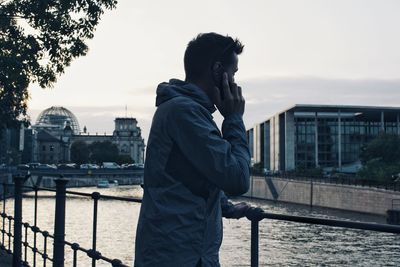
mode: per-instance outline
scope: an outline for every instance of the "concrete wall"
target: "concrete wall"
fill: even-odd
[[[294,113],[295,112],[291,111],[289,112],[285,112],[285,170],[294,170],[295,168],[295,128]]]
[[[386,215],[387,210],[392,208],[392,199],[400,199],[400,192],[396,192],[388,190],[371,188],[358,186],[339,185],[324,183],[319,183],[306,181],[300,181],[277,178],[270,178],[274,187],[279,196],[276,200],[274,198],[268,185],[264,177],[251,177],[252,181],[249,192],[244,195],[246,196],[269,200],[274,200],[285,202],[300,204],[310,205],[312,200],[312,206],[325,207],[358,212],[382,215]]]
[[[270,141],[271,139],[270,148],[271,148],[270,153],[270,164],[271,170],[279,170],[280,166],[279,167],[280,159],[280,143],[279,114],[271,118],[270,129]]]

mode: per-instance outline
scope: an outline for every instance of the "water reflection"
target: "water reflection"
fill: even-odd
[[[260,223],[260,266],[396,266],[400,266],[400,237],[392,234],[386,234],[367,231],[345,229],[272,220],[265,220]],[[132,265],[134,254],[134,239],[140,204],[128,202],[109,200],[99,200],[97,249],[106,257],[120,259],[128,265]],[[220,259],[222,266],[250,266],[250,223],[247,219],[236,220],[224,220],[224,240],[221,248]],[[78,196],[69,196],[67,200],[66,240],[79,243],[83,248],[91,248],[93,203],[90,198]],[[307,207],[297,205],[279,204],[258,200],[237,199],[233,201],[248,201],[271,212],[336,219],[355,220],[359,221],[384,223],[383,217],[314,208],[311,212]],[[38,215],[38,226],[42,229],[53,233],[54,217],[54,192],[40,192]],[[107,189],[90,188],[72,189],[75,191],[91,193],[97,191],[103,194],[125,197],[141,197],[142,189],[137,186],[121,186]],[[33,224],[33,198],[25,197],[23,203],[23,220]],[[83,253],[78,253],[78,266],[91,266],[91,260]],[[66,266],[72,266],[72,249],[66,248]],[[12,200],[8,200],[7,205],[7,213],[12,214]],[[110,266],[109,264],[99,261],[97,266]],[[43,250],[43,239],[40,235],[39,246]],[[30,233],[28,241],[32,243],[32,234]],[[28,252],[28,260],[32,258],[32,254]],[[52,248],[52,240],[47,245]]]

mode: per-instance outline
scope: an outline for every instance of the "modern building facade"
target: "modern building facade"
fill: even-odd
[[[298,168],[334,168],[340,171],[355,172],[360,165],[359,158],[361,147],[382,132],[392,134],[400,135],[400,128],[399,121],[400,107],[351,106],[319,105],[294,105],[248,130],[247,135],[250,149],[254,163],[258,163],[264,168],[271,170],[289,171]]]

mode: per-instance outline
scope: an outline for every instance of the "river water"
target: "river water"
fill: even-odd
[[[400,266],[400,235],[346,229],[270,220],[262,220],[260,224],[260,266]],[[121,259],[123,263],[132,266],[134,255],[134,246],[135,232],[140,208],[140,204],[113,200],[99,200],[97,250],[107,257]],[[220,252],[220,261],[222,266],[250,266],[250,222],[246,219],[224,219],[224,237]],[[91,249],[93,205],[93,201],[89,198],[69,195],[67,200],[66,215],[66,241],[79,243],[84,248]],[[384,223],[385,219],[381,217],[357,214],[324,209],[315,209],[311,210],[307,207],[297,205],[277,204],[267,201],[243,199],[235,199],[234,202],[245,201],[271,212],[294,215],[315,216],[334,219],[354,220],[358,221]],[[54,222],[54,211],[55,207],[54,194],[50,192],[39,192],[38,227],[53,234]],[[72,189],[76,191],[90,193],[96,190],[102,194],[126,197],[141,197],[142,189],[138,186],[120,186],[106,189],[90,188]],[[33,224],[34,201],[30,192],[23,200],[23,221]],[[91,262],[85,253],[78,252],[78,266],[91,266]],[[72,250],[66,247],[66,266],[72,266]],[[8,214],[12,214],[13,204],[11,199],[6,201],[6,210]],[[43,249],[43,238],[39,234],[38,243],[39,248]],[[112,266],[107,263],[98,260],[97,266]],[[32,245],[32,234],[28,232],[28,240]],[[28,251],[28,261],[32,262],[32,253]],[[49,240],[48,247],[52,248],[52,240]],[[42,266],[40,257],[37,266]],[[50,250],[49,255],[53,256]]]

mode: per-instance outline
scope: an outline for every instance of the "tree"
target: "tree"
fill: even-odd
[[[95,163],[100,164],[103,162],[115,162],[119,156],[119,151],[117,146],[111,142],[109,141],[104,141],[102,142],[93,142],[93,143],[89,145],[90,155],[90,161]]]
[[[130,164],[134,163],[134,160],[128,155],[119,155],[116,160],[116,163],[121,164],[119,165],[124,164]]]
[[[57,76],[63,73],[66,67],[70,65],[73,59],[86,54],[88,50],[86,40],[93,38],[95,29],[105,9],[113,9],[117,5],[117,0],[0,0],[0,107],[0,130],[18,124],[18,119],[28,123],[27,108],[27,103],[29,96],[28,87],[30,83],[37,82],[42,88],[51,87],[56,81]]]
[[[374,139],[365,146],[362,149],[360,156],[361,162],[364,164],[372,160],[378,160],[383,161],[387,163],[397,163],[400,159],[400,137],[396,135],[385,134],[381,134],[376,138]]]
[[[361,161],[363,165],[362,169],[358,172],[358,176],[362,178],[376,180],[384,182],[388,182],[392,181],[392,175],[400,173],[400,136],[385,134],[381,134],[365,146],[362,149],[360,156]]]
[[[89,161],[89,148],[87,144],[85,142],[81,141],[75,141],[71,146],[71,161],[75,163],[81,165],[79,164],[88,163]]]

